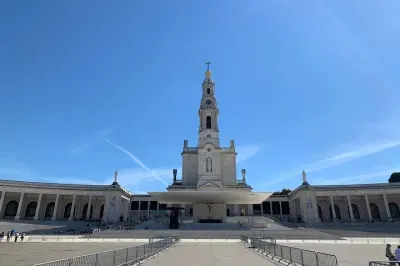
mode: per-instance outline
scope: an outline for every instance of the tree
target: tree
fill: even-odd
[[[281,189],[283,190],[279,192],[279,191],[274,192],[273,195],[287,195],[292,191],[289,189],[283,188],[285,189]]]
[[[395,183],[400,182],[400,173],[398,172],[396,173],[392,173],[388,181],[390,182],[388,183]]]

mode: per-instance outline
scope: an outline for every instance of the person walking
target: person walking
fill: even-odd
[[[391,250],[391,246],[392,245],[388,244],[386,246],[385,256],[388,258],[389,262],[389,265],[392,266],[396,266],[396,263],[392,261],[396,261],[396,257],[394,255]]]

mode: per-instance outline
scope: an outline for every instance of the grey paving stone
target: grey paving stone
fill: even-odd
[[[153,266],[157,265],[168,266],[203,266],[207,265],[230,266],[238,266],[249,265],[256,266],[283,265],[269,259],[265,256],[258,253],[238,243],[180,243],[161,254],[160,254],[142,264],[146,266]]]

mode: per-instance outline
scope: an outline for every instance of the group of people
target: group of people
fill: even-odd
[[[400,266],[400,244],[397,248],[394,253],[391,250],[391,246],[392,245],[388,244],[386,246],[386,256],[391,263],[388,265],[393,266],[398,266],[395,264],[399,264],[397,265]]]
[[[13,229],[13,230],[7,232],[7,234],[6,235],[3,231],[0,235],[0,241],[1,243],[6,236],[6,242],[10,242],[10,239],[14,239],[14,242],[17,242],[19,238],[21,242],[22,241],[23,241],[25,237],[25,232],[21,233],[21,234],[17,232]]]

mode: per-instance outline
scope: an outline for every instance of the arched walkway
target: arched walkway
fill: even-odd
[[[104,205],[105,204],[101,205],[100,212],[100,218],[103,218],[104,210]]]
[[[399,205],[393,202],[388,203],[390,212],[392,218],[400,218],[400,210]]]
[[[370,203],[370,205],[369,203],[370,207],[372,219],[376,219],[380,220],[381,219],[379,210],[376,204],[374,203]]]
[[[318,212],[319,218],[322,222],[323,220],[322,211],[322,207],[321,209],[320,205],[318,205]]]
[[[18,206],[18,202],[13,200],[13,201],[8,202],[5,209],[4,217],[15,217],[17,213]]]
[[[355,220],[360,220],[360,215],[358,206],[355,204],[350,205],[352,206],[353,215]],[[350,218],[350,214],[349,207],[347,207],[348,213],[349,218]]]
[[[70,216],[72,207],[72,203],[68,203],[65,207],[64,214],[64,218],[68,219]],[[74,208],[73,219],[75,216],[75,214],[76,208]]]
[[[341,215],[339,206],[335,204],[334,207],[335,209],[336,219],[341,220]],[[332,206],[330,204],[329,208],[330,216],[331,220],[333,220]]]
[[[86,219],[87,215],[88,204],[85,204],[83,208],[82,214],[82,218],[85,219]],[[90,220],[93,216],[93,205],[91,204],[90,212],[89,217]]]
[[[52,218],[55,206],[55,204],[56,203],[52,202],[48,204],[46,208],[45,214],[45,218]]]
[[[26,208],[25,214],[25,218],[33,218],[35,215],[36,210],[37,206],[37,202],[35,201],[33,201],[29,203]]]

